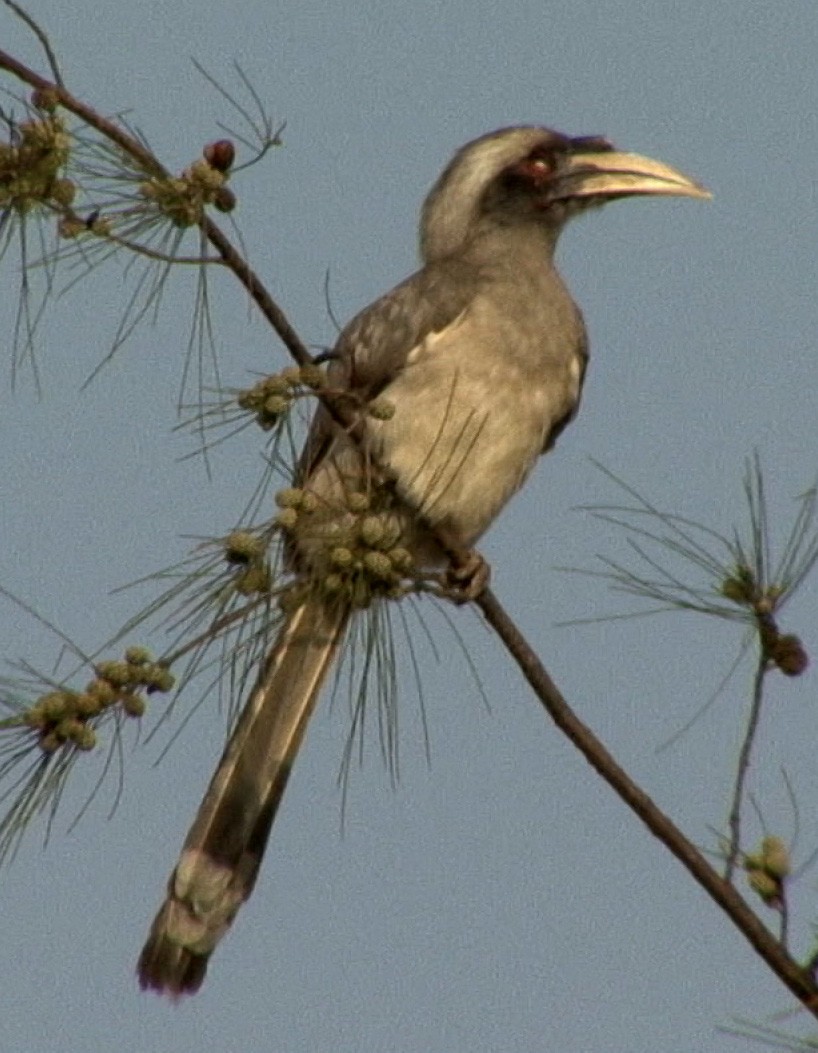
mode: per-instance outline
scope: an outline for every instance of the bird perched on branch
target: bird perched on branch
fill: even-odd
[[[371,529],[388,533],[388,544],[417,570],[446,564],[445,552],[470,550],[577,412],[588,356],[584,321],[553,264],[557,240],[568,220],[616,198],[639,195],[709,197],[708,191],[671,167],[638,155],[620,152],[600,137],[571,138],[543,127],[503,128],[465,145],[455,155],[426,197],[420,220],[421,270],[361,312],[340,335],[329,372],[331,389],[351,392],[360,406],[378,396],[390,412],[361,416],[354,438],[319,405],[295,480],[310,511],[290,531],[288,546],[296,591],[189,833],[137,967],[141,985],[176,996],[199,989],[210,955],[254,885],[273,821],[306,726],[360,596],[352,596],[338,572],[339,551],[347,551],[364,510]],[[463,586],[468,597],[483,583],[478,559]]]

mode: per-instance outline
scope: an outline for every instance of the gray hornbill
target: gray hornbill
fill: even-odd
[[[365,400],[381,394],[394,409],[390,419],[363,418],[364,442],[353,442],[319,406],[301,460],[298,483],[338,519],[349,489],[367,478],[374,461],[400,499],[394,512],[403,544],[422,568],[441,564],[441,551],[429,527],[449,545],[469,550],[528,476],[539,454],[546,452],[577,411],[588,354],[584,322],[554,265],[555,245],[568,219],[613,199],[633,195],[709,196],[706,190],[671,167],[638,155],[618,152],[602,137],[571,138],[542,127],[509,127],[462,146],[436,182],[423,205],[420,224],[422,269],[360,313],[341,333],[330,368],[331,388],[346,388]],[[347,628],[351,608],[306,589],[273,644],[192,826],[138,964],[141,986],[178,995],[197,990],[203,979],[210,955],[253,888],[273,821],[307,723]],[[304,579],[322,574],[328,523],[308,535],[294,537],[291,569]]]

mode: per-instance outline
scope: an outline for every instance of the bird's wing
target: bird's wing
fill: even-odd
[[[442,333],[460,317],[474,298],[480,283],[480,275],[475,269],[455,260],[443,261],[420,270],[358,314],[343,330],[335,346],[328,371],[329,387],[336,391],[349,391],[365,402],[376,397],[403,369],[413,350],[434,333]],[[296,470],[296,485],[303,485],[318,463],[326,454],[336,428],[328,412],[318,405]]]

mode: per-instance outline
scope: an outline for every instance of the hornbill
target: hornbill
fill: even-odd
[[[570,137],[540,126],[503,127],[466,144],[456,153],[428,194],[420,218],[421,269],[356,316],[341,334],[330,361],[328,388],[349,393],[360,406],[376,396],[390,406],[390,413],[361,414],[355,439],[319,404],[299,463],[297,484],[319,510],[289,537],[289,565],[301,589],[285,616],[194,820],[137,967],[141,985],[176,996],[199,989],[211,954],[253,888],[276,812],[320,689],[342,645],[355,606],[320,586],[329,571],[328,552],[351,526],[350,493],[365,493],[378,474],[391,494],[388,529],[418,570],[439,567],[451,549],[470,550],[577,412],[588,356],[585,324],[553,262],[557,239],[569,219],[614,199],[636,195],[710,197],[703,187],[664,163],[617,150],[603,137]]]

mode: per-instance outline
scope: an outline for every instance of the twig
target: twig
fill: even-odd
[[[744,792],[752,751],[758,728],[763,699],[764,679],[769,662],[762,646],[755,674],[752,698],[745,734],[741,746],[737,765],[735,782],[728,822],[730,837],[726,858],[724,877],[726,881],[731,882],[741,849],[741,817]]]
[[[597,772],[644,824],[682,864],[694,879],[729,917],[766,964],[813,1016],[818,1020],[818,989],[811,975],[792,958],[729,882],[722,878],[698,850],[617,763],[602,743],[576,715],[561,694],[537,656],[491,591],[487,589],[477,601],[487,621],[500,638],[553,721],[579,750]]]
[[[56,57],[47,35],[30,14],[12,0],[3,0],[4,4],[12,10],[29,28],[37,38],[45,53],[55,82],[61,86],[63,82]]]

